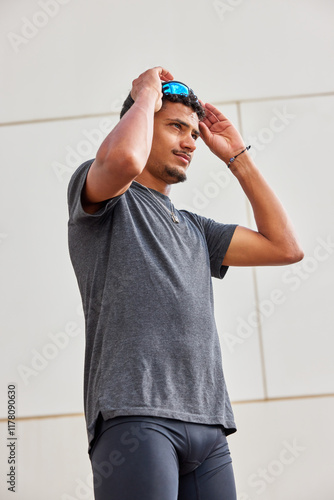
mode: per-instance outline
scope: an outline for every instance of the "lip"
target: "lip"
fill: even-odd
[[[177,156],[184,164],[189,164],[190,162],[190,157],[186,154],[178,153],[174,153],[176,157]]]

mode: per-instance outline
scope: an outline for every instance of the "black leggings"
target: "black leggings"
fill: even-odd
[[[99,417],[96,435],[90,454],[93,472],[95,500],[236,500],[235,485],[231,458],[225,434],[222,427],[218,425],[204,425],[157,417],[127,416],[114,418],[106,421]]]

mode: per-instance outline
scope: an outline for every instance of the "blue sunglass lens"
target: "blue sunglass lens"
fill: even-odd
[[[182,95],[188,95],[189,91],[188,87],[181,83],[175,82],[169,82],[162,85],[162,87],[163,93],[167,95],[171,94]]]

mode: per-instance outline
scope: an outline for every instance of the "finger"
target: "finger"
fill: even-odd
[[[210,111],[206,106],[205,111],[205,120],[209,121],[211,125],[212,124],[216,123],[220,121],[217,115],[218,115],[218,113],[214,113],[211,109]]]
[[[174,79],[173,75],[166,69],[162,67],[157,67],[159,76],[161,80],[165,81],[169,81]]]
[[[217,121],[222,121],[227,120],[227,117],[217,108],[211,104],[210,103],[206,103],[205,105],[205,109],[212,115],[217,116],[215,117],[219,120]]]
[[[206,108],[205,109],[205,117],[201,121],[205,123],[210,130],[211,126],[217,123],[219,123],[219,120],[217,116],[211,111]]]
[[[207,142],[210,136],[210,132],[208,126],[202,121],[200,122],[199,123],[200,135],[202,139],[203,139],[205,143]]]
[[[206,117],[199,123],[204,123],[209,130],[213,125],[213,123]],[[216,120],[215,123],[218,123]]]

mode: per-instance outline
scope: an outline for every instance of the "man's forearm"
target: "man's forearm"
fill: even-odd
[[[145,166],[151,149],[153,134],[154,112],[157,95],[156,90],[147,88],[141,92],[133,105],[125,114],[118,124],[110,133],[103,142],[98,150],[96,158],[105,164],[115,164],[115,158],[122,160],[128,165],[132,165],[140,172]]]
[[[237,179],[251,204],[258,232],[283,252],[287,255],[288,260],[290,255],[291,260],[300,260],[303,255],[298,243],[296,237],[293,227],[285,210],[281,203],[256,166],[250,155],[246,151],[230,165],[230,169]]]

